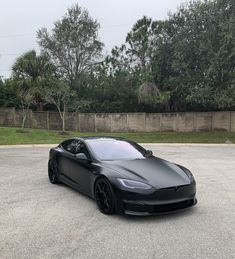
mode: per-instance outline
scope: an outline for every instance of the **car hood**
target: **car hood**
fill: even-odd
[[[108,167],[118,172],[126,178],[133,180],[140,181],[150,184],[153,187],[157,189],[166,188],[176,186],[186,185],[190,184],[190,180],[184,171],[178,166],[168,161],[155,157],[150,158],[131,160],[125,160],[105,161],[104,164]]]

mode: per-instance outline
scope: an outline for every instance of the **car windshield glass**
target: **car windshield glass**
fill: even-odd
[[[144,149],[142,150],[133,144],[123,140],[109,139],[89,139],[87,141],[90,146],[90,147],[95,154],[98,159],[103,160],[119,160],[128,159],[126,160],[135,159],[139,159],[144,158]]]

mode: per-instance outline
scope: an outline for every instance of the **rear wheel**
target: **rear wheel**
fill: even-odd
[[[48,176],[49,180],[52,184],[56,184],[59,183],[58,176],[55,164],[50,160],[49,159],[48,166]]]
[[[113,214],[115,211],[115,198],[111,185],[108,180],[107,180],[104,178],[99,178],[96,182],[94,187],[95,199],[98,207],[101,212],[105,214]]]

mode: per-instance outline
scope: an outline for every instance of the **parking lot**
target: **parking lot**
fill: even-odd
[[[173,162],[179,163],[189,168],[193,173],[197,182],[197,192],[198,204],[193,208],[175,213],[148,217],[108,216],[101,214],[96,207],[95,202],[79,193],[64,185],[53,185],[49,183],[47,176],[48,147],[0,148],[0,258],[126,258],[235,258],[235,145],[161,145],[155,144],[146,146],[147,149],[152,149],[155,155]]]

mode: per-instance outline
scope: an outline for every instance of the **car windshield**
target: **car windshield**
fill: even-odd
[[[87,142],[97,158],[101,160],[123,160],[140,159],[145,157],[144,154],[144,149],[142,149],[136,145],[130,143],[124,140],[111,139],[107,139],[103,138],[105,139],[88,139]]]

